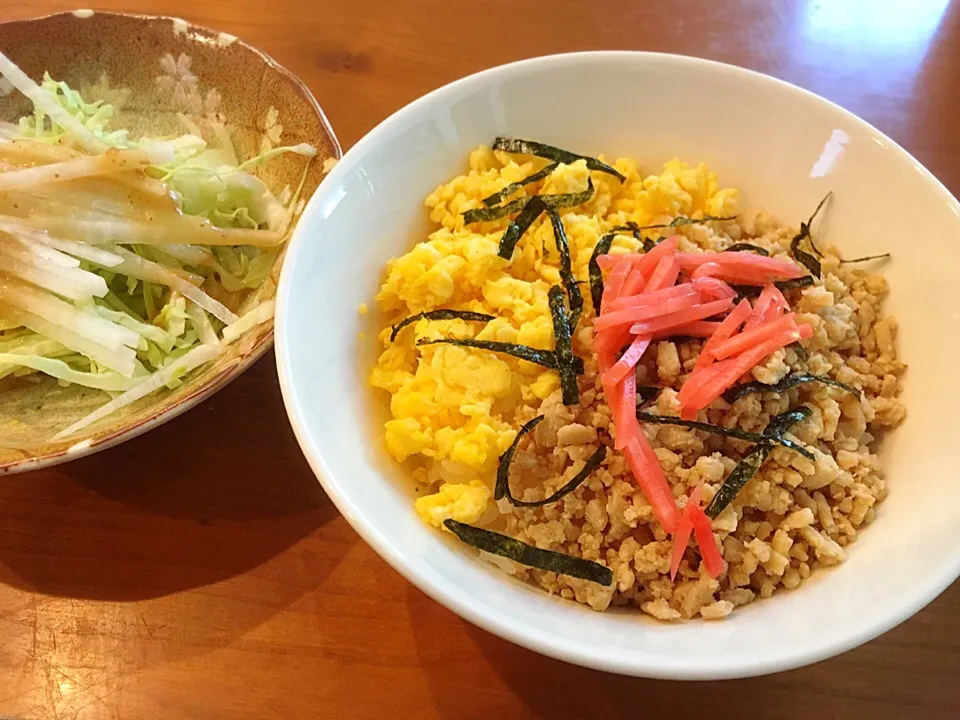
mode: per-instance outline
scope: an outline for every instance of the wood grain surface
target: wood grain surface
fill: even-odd
[[[717,683],[667,683],[616,677],[548,660],[478,630],[422,595],[377,557],[330,505],[300,454],[284,414],[272,354],[210,401],[143,438],[66,466],[0,479],[0,716],[48,718],[562,718],[960,718],[960,583],[916,616],[881,638],[831,661],[767,678]],[[457,2],[453,0],[317,0],[143,0],[97,3],[105,9],[176,15],[232,33],[260,47],[306,81],[324,107],[345,149],[395,110],[433,88],[488,66],[539,54],[605,48],[666,51],[712,58],[770,73],[821,94],[857,113],[907,148],[953,191],[960,192],[960,98],[960,5],[946,0],[705,0],[582,0]],[[0,21],[74,8],[69,0],[1,0]]]

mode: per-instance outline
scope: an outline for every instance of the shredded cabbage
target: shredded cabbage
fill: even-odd
[[[122,394],[59,435],[64,436],[161,387],[176,387],[187,373],[219,356],[223,348],[256,325],[272,319],[272,303],[260,305],[238,318],[235,311],[246,294],[264,283],[280,251],[275,241],[287,231],[302,188],[275,193],[250,171],[286,152],[312,159],[317,151],[307,144],[276,147],[249,159],[239,159],[223,119],[179,116],[185,132],[177,137],[133,137],[129,129],[116,126],[116,107],[102,100],[88,101],[71,86],[46,74],[37,85],[0,53],[0,73],[33,102],[33,112],[0,128],[0,166],[8,172],[40,166],[50,167],[9,178],[0,199],[0,245],[10,262],[0,263],[0,377],[40,373],[60,381]],[[99,154],[109,147],[127,151],[128,165]],[[53,164],[71,162],[74,174],[64,177]],[[140,171],[129,169],[143,157]],[[226,245],[239,240],[255,244]]]
[[[49,93],[58,104],[75,118],[96,137],[109,146],[121,148],[130,147],[127,130],[123,129],[108,131],[107,126],[114,113],[113,106],[99,102],[88,103],[65,83],[53,80],[46,71],[39,87]],[[19,127],[21,137],[53,144],[61,142],[67,134],[65,129],[39,108],[35,106],[33,115],[20,118]]]
[[[83,372],[74,369],[64,361],[43,356],[18,354],[0,354],[0,369],[4,366],[28,368],[56,378],[67,383],[72,383],[92,388],[113,392],[122,392],[132,388],[137,381],[114,372]]]
[[[246,171],[280,154],[290,152],[313,158],[316,152],[311,146],[301,145],[276,148],[255,157],[238,166],[228,164],[225,160],[233,154],[196,145],[192,147],[177,148],[178,155],[172,163],[158,167],[164,173],[160,176],[179,196],[182,210],[186,213],[208,219],[216,226],[254,229],[267,225],[277,200],[263,182]],[[185,136],[195,141],[204,142],[195,136]]]
[[[234,247],[218,247],[213,249],[217,264],[216,268],[224,288],[230,292],[234,292],[259,287],[268,275],[279,251],[273,251],[269,249],[259,249],[248,246]]]

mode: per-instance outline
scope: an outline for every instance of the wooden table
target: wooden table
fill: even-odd
[[[284,415],[271,355],[213,399],[147,436],[73,464],[0,480],[0,716],[91,718],[137,717],[348,718],[701,717],[774,718],[955,718],[960,716],[960,585],[955,585],[918,615],[876,642],[816,666],[763,679],[685,684],[619,678],[550,661],[474,628],[421,594],[381,561],[337,514],[302,458]],[[574,50],[624,48],[693,54],[754,68],[809,88],[863,116],[908,149],[956,193],[960,190],[960,135],[957,131],[960,7],[945,0],[742,0],[738,2],[631,0],[490,1],[464,4],[447,0],[308,2],[301,0],[116,0],[102,8],[175,15],[227,31],[258,45],[305,80],[326,110],[346,149],[382,119],[419,95],[468,73],[523,57]],[[2,0],[0,20],[74,8],[72,0]]]

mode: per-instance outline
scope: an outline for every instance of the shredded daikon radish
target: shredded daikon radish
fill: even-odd
[[[172,149],[167,145],[162,145],[150,150],[109,150],[103,155],[79,158],[56,163],[0,173],[0,191],[18,190],[35,185],[63,182],[91,176],[128,172],[171,161],[174,157]]]
[[[40,164],[60,162],[87,157],[81,152],[60,145],[56,145],[20,138],[13,141],[3,143],[0,147],[0,157],[15,159],[19,161],[28,161]],[[155,178],[135,175],[116,175],[111,177],[111,182],[121,186],[125,186],[150,195],[161,196],[168,196],[171,190],[161,181]],[[162,154],[157,158],[164,158],[169,157],[168,152],[171,146],[167,143],[161,148]]]
[[[181,357],[172,361],[169,365],[155,372],[121,395],[55,435],[51,440],[56,441],[72,435],[93,423],[121,409],[154,392],[174,380],[211,361],[223,352],[222,346],[201,345],[194,348]]]
[[[7,238],[18,243],[35,255],[43,260],[65,268],[75,268],[79,267],[80,263],[78,259],[49,246],[38,242],[30,238],[18,237],[0,230],[0,244]]]
[[[45,318],[51,322],[59,324],[112,350],[118,350],[124,346],[136,348],[141,338],[137,333],[98,317],[90,315],[48,293],[0,272],[0,300]]]
[[[113,350],[91,340],[59,324],[47,320],[41,316],[11,305],[0,302],[0,318],[11,320],[37,333],[45,336],[76,352],[83,354],[99,364],[129,377],[133,375],[136,364],[136,353],[132,348],[124,347]]]
[[[107,292],[106,282],[99,276],[77,268],[66,268],[44,260],[27,250],[12,243],[0,242],[0,267],[6,272],[66,298],[82,302],[89,302],[94,297],[104,297]]]
[[[196,244],[216,246],[247,245],[258,247],[273,247],[282,242],[283,233],[267,230],[251,230],[240,228],[222,229],[186,216],[174,216],[171,220],[149,223],[123,219],[82,220],[58,217],[31,217],[22,221],[29,226],[62,235],[70,235],[85,242],[100,245],[125,244]]]
[[[45,90],[32,80],[4,54],[0,51],[0,73],[17,89],[21,92],[43,112],[48,115],[69,132],[78,143],[87,151],[96,154],[104,152],[108,147],[67,111]]]
[[[37,185],[17,190],[9,191],[6,195],[8,208],[13,202],[18,206],[16,214],[21,217],[32,214],[47,215],[72,215],[78,210],[99,214],[128,217],[140,209],[177,214],[177,206],[174,196],[157,194],[144,188],[137,182],[126,182],[130,180],[150,180],[137,172],[106,176],[89,176],[72,180],[68,183],[54,183]]]
[[[132,188],[147,194],[162,197],[169,197],[172,191],[161,181],[155,178],[135,175],[119,175],[112,178],[115,182]]]
[[[112,268],[122,263],[124,259],[115,253],[101,248],[76,241],[53,237],[42,231],[20,225],[15,222],[16,218],[6,218],[0,217],[0,230],[21,239],[43,244],[69,254],[77,258],[84,259],[106,268]]]
[[[84,152],[61,145],[51,144],[23,138],[21,137],[12,142],[3,144],[0,148],[0,157],[15,158],[19,160],[29,160],[41,163],[54,162],[84,157]]]
[[[222,332],[222,336],[225,343],[232,343],[244,333],[256,326],[268,321],[273,318],[275,305],[274,300],[270,300],[261,303],[246,313],[235,322],[223,328]]]
[[[145,259],[119,246],[114,251],[123,258],[123,264],[113,267],[114,271],[134,277],[164,285],[178,292],[201,307],[226,324],[236,322],[237,316],[222,304],[183,278],[161,265]]]

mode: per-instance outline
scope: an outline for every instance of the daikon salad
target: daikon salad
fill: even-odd
[[[162,387],[176,387],[186,374],[211,361],[248,330],[273,318],[273,302],[264,302],[239,317],[234,311],[266,278],[290,229],[300,193],[288,187],[277,197],[249,170],[281,153],[297,153],[309,161],[317,152],[308,144],[277,148],[240,162],[224,125],[215,123],[210,143],[187,117],[181,116],[185,132],[178,136],[133,138],[127,129],[112,126],[113,108],[104,102],[88,102],[69,86],[45,74],[39,85],[0,52],[0,75],[31,101],[34,110],[16,123],[0,123],[0,379],[47,375],[64,384],[76,384],[105,391],[104,406],[58,433],[53,439],[63,439]]]

